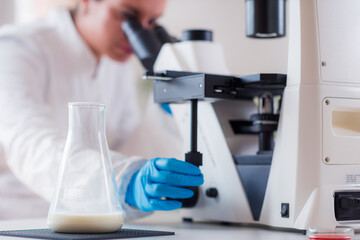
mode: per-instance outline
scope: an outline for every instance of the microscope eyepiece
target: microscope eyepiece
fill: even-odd
[[[168,34],[164,28],[160,26],[157,26],[153,29],[147,29],[143,28],[140,22],[134,17],[126,17],[126,20],[122,24],[122,28],[129,41],[132,48],[144,67],[149,71],[153,71],[153,66],[163,44],[170,42],[174,42],[172,38]]]

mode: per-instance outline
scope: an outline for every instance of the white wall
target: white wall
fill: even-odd
[[[0,24],[10,23],[14,22],[15,14],[15,5],[14,0],[0,0]]]
[[[287,65],[287,59],[288,37],[276,39],[271,39],[263,40],[246,38],[245,33],[245,0],[168,0],[167,10],[160,22],[173,34],[180,37],[182,30],[187,29],[202,28],[214,30],[214,41],[221,43],[223,45],[228,65],[233,74],[246,74],[264,72],[273,72],[286,73]]]

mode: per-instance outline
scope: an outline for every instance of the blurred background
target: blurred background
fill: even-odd
[[[223,45],[228,66],[233,74],[247,74],[261,72],[273,72],[286,73],[287,65],[287,55],[288,37],[276,39],[268,39],[264,40],[245,38],[245,0],[168,0],[167,11],[160,21],[168,30],[172,34],[180,37],[183,30],[187,29],[202,28],[214,30],[214,41]],[[22,24],[44,15],[48,12],[57,7],[73,7],[78,0],[0,0],[0,24],[11,23]]]

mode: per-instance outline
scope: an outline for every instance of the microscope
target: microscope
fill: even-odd
[[[247,223],[280,228],[304,230],[310,227],[334,228],[338,226],[349,226],[360,229],[360,48],[358,42],[360,38],[360,2],[356,0],[289,0],[290,12],[288,64],[287,75],[275,73],[263,73],[241,76],[231,75],[226,66],[221,46],[213,42],[211,31],[205,30],[186,31],[181,41],[168,37],[162,40],[154,55],[144,48],[140,48],[139,58],[148,62],[146,78],[154,80],[154,100],[159,103],[169,103],[175,120],[186,143],[186,160],[200,167],[204,175],[204,184],[195,190],[195,196],[185,202],[182,211],[183,218],[188,221],[207,220],[234,223]],[[252,37],[282,37],[285,33],[285,0],[246,0],[247,20],[247,36]],[[123,27],[137,53],[136,43],[141,37],[128,21]]]

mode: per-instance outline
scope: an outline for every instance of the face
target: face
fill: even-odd
[[[157,19],[163,14],[165,8],[166,0],[86,0],[82,0],[80,4],[80,13],[76,21],[78,22],[77,27],[80,28],[80,32],[95,54],[99,57],[102,55],[106,55],[117,61],[127,61],[133,52],[128,40],[122,29],[122,23],[124,20],[124,15],[130,15],[137,18],[144,28],[153,28],[156,24]]]

